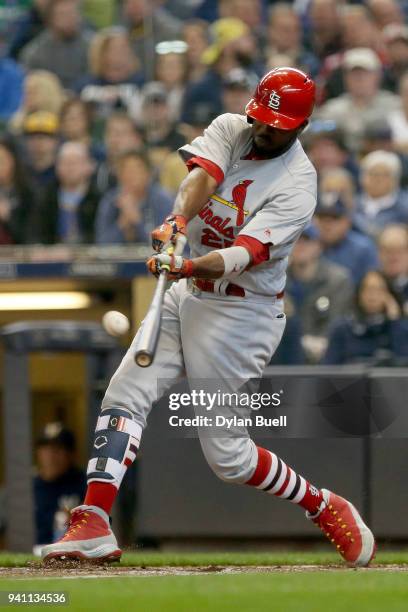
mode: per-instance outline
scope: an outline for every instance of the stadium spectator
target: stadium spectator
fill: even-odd
[[[103,193],[115,186],[117,181],[115,167],[115,161],[118,155],[126,151],[133,149],[140,149],[143,145],[143,136],[127,113],[117,111],[108,118],[104,134],[104,141],[106,158],[98,166],[96,174],[96,179],[98,190]]]
[[[149,243],[151,230],[164,219],[171,211],[173,200],[152,177],[152,169],[148,157],[141,151],[129,151],[120,155],[117,161],[118,188],[110,191],[104,196],[100,203],[97,215],[96,226],[96,244],[121,244],[138,242]]]
[[[28,73],[24,81],[24,92],[21,104],[18,109],[9,122],[9,128],[14,132],[21,133],[26,117],[30,114],[39,111],[44,111],[59,115],[65,96],[61,83],[57,76],[48,71],[42,70],[33,70]]]
[[[4,58],[0,58],[0,122],[7,122],[20,106],[23,98],[23,90],[24,72],[20,65],[11,59],[3,57]]]
[[[338,127],[343,130],[347,147],[353,152],[359,152],[363,135],[367,124],[380,120],[394,109],[400,107],[400,101],[395,94],[380,89],[381,75],[381,63],[375,52],[367,48],[356,48],[345,52],[343,62],[344,77],[346,92],[340,96],[325,103],[318,112],[318,118],[335,121]]]
[[[360,154],[361,158],[377,150],[392,151],[394,150],[392,139],[392,132],[388,120],[384,118],[373,123],[368,123],[365,128],[362,138],[360,150]]]
[[[346,5],[341,6],[340,19],[340,27],[341,31],[342,47],[339,52],[329,55],[323,59],[321,69],[318,78],[318,103],[337,97],[345,92],[345,88],[342,65],[345,50],[357,48],[369,48],[376,52],[383,63],[384,61],[384,51],[381,36],[371,14],[365,5]]]
[[[408,69],[408,27],[404,25],[391,24],[383,30],[382,35],[386,50],[387,56],[387,63],[383,83],[384,88],[389,89],[398,94],[399,86],[399,82]]]
[[[189,83],[199,81],[205,74],[207,67],[203,64],[202,59],[203,54],[209,43],[208,24],[202,20],[195,19],[187,21],[183,27],[182,37],[187,45],[187,51],[186,51],[188,67],[188,73]]]
[[[182,181],[188,173],[186,166],[184,162],[177,151],[172,151],[164,160],[160,169],[159,180],[162,187],[169,192],[176,195]],[[194,106],[190,111],[187,118],[189,123],[180,124],[179,128],[184,137],[185,142],[190,142],[202,134],[205,128],[214,120],[217,115],[210,106],[204,104],[200,106]]]
[[[339,51],[342,45],[340,29],[340,10],[339,3],[335,0],[311,0],[309,4],[308,18],[310,26],[307,32],[307,38],[308,46],[318,58],[323,58],[328,55]]]
[[[382,51],[382,43],[378,28],[371,13],[364,4],[344,4],[341,9],[340,18],[340,24],[343,49],[362,48],[360,47],[371,48],[381,55]]]
[[[258,80],[257,76],[253,73],[248,72],[240,68],[236,68],[227,74],[223,82],[222,89],[223,112],[239,114],[244,114],[245,108],[251,96],[257,85]]]
[[[240,20],[248,26],[262,43],[264,42],[264,23],[263,4],[262,0],[231,0],[229,12],[229,16]]]
[[[364,133],[361,146],[360,155],[362,158],[371,153],[379,150],[391,152],[396,152],[401,162],[401,176],[400,185],[402,190],[405,191],[408,186],[408,154],[398,150],[393,140],[392,130],[388,118],[384,118],[380,121],[377,121],[373,124],[367,125]]]
[[[315,226],[311,225],[303,233],[294,248],[289,269],[286,291],[290,297],[294,305],[296,313],[302,322],[302,346],[309,361],[314,362],[319,361],[327,346],[327,335],[330,324],[337,318],[347,313],[350,307],[352,292],[352,285],[348,272],[344,269],[321,257],[321,251],[319,231]]]
[[[191,84],[187,87],[183,102],[182,120],[186,122],[186,116],[189,110],[196,104],[206,103],[216,109],[218,113],[222,113],[221,87],[223,79],[232,69],[241,67],[254,72],[258,75],[264,71],[264,67],[260,64],[255,40],[248,27],[242,21],[232,18],[225,18],[214,22],[209,29],[213,42],[203,53],[202,62],[208,67],[206,72],[200,80]]]
[[[315,216],[315,221],[319,231],[323,256],[330,261],[347,269],[354,283],[357,284],[368,271],[378,267],[378,259],[375,243],[368,237],[352,229],[352,211],[336,192],[325,192],[319,196]]]
[[[379,271],[370,271],[363,278],[357,289],[354,312],[346,318],[342,318],[334,324],[330,332],[328,348],[323,363],[330,364],[363,363],[374,366],[408,365],[408,320],[401,317],[401,309],[395,294],[384,276]]]
[[[152,81],[145,86],[142,91],[141,120],[140,127],[143,129],[144,139],[149,149],[149,156],[154,166],[159,167],[168,154],[185,144],[185,140],[178,128],[176,123],[173,119],[169,103],[168,94],[164,85],[159,82]]]
[[[375,236],[386,225],[392,223],[408,223],[408,203],[407,192],[400,190],[400,185],[402,168],[401,161],[395,153],[378,150],[367,155],[361,162],[361,180],[362,192],[358,197],[354,225],[358,230],[370,235]]]
[[[290,65],[296,66],[315,77],[319,68],[319,62],[313,53],[304,49],[302,39],[302,25],[298,14],[292,5],[287,2],[277,2],[271,5],[269,15],[265,56],[269,58],[274,55],[278,54],[287,56],[290,60]]]
[[[340,167],[326,170],[321,174],[319,185],[319,191],[321,195],[327,192],[332,193],[338,193],[340,197],[350,211],[354,211],[355,206],[356,186],[351,173],[345,168]]]
[[[155,48],[157,43],[168,40],[181,39],[182,22],[169,13],[159,0],[123,0],[123,14],[124,22],[128,30],[134,51],[142,66],[147,80],[152,80],[154,77],[154,67]]]
[[[104,121],[114,109],[123,109],[135,117],[139,106],[140,87],[144,79],[139,62],[133,52],[127,31],[123,28],[113,27],[102,30],[93,36],[89,50],[89,66],[91,74],[79,81],[75,88],[83,100],[92,105],[95,117]]]
[[[30,241],[30,226],[31,216],[35,203],[35,192],[28,182],[21,163],[19,153],[15,144],[9,137],[2,137],[0,141],[0,244],[23,244]]]
[[[45,16],[50,0],[33,0],[32,6],[23,14],[18,17],[12,29],[12,35],[8,42],[7,55],[17,60],[20,53],[27,44],[43,31],[46,26]]]
[[[358,167],[346,145],[343,132],[337,126],[335,122],[329,120],[325,121],[316,120],[311,123],[309,128],[302,137],[303,142],[308,155],[316,169],[319,177],[322,173],[332,169],[341,168],[347,168],[356,178],[358,174]]]
[[[66,243],[71,244],[91,244],[94,240],[94,229],[96,212],[101,195],[96,189],[91,179],[94,171],[94,164],[91,159],[87,145],[76,142],[67,142],[61,146],[58,153],[56,165],[57,181],[49,186],[37,216],[38,222],[38,241],[44,244]]]
[[[41,199],[45,189],[55,180],[55,167],[56,155],[59,143],[59,122],[58,118],[55,114],[43,111],[38,111],[27,116],[23,125],[24,141],[27,157],[27,169],[38,195],[39,199]]]
[[[383,229],[378,238],[379,256],[382,271],[398,297],[403,306],[403,314],[408,317],[408,231],[406,226],[402,225],[388,225]]]
[[[86,474],[75,465],[75,453],[76,447],[75,438],[72,432],[66,429],[59,423],[49,423],[46,427],[36,443],[36,462],[37,472],[33,484],[36,539],[36,545],[43,545],[57,540],[65,530],[69,517],[70,510],[82,501],[86,487]]]
[[[382,30],[387,26],[391,24],[404,24],[404,16],[401,4],[402,3],[395,0],[367,0],[367,5],[373,16],[380,30]]]
[[[157,45],[156,50],[156,67],[155,74],[157,81],[163,84],[167,92],[167,98],[173,120],[177,121],[180,117],[182,104],[186,83],[188,79],[188,61],[186,53],[187,47],[185,41],[165,41]]]
[[[47,28],[29,43],[22,52],[21,59],[26,68],[48,70],[56,74],[65,88],[72,88],[79,78],[87,73],[88,49],[91,35],[83,26],[77,0],[53,0],[48,6],[46,12]]]
[[[102,146],[93,141],[91,132],[92,126],[92,113],[90,107],[84,101],[77,97],[71,97],[65,101],[61,109],[60,116],[60,129],[61,139],[64,141],[79,142],[87,146],[93,159],[99,162],[104,159],[104,151]]]

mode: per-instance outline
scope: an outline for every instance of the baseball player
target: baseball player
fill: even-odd
[[[263,76],[245,110],[246,115],[225,114],[216,118],[200,137],[179,150],[190,172],[179,188],[172,214],[152,233],[153,245],[157,253],[146,262],[151,272],[157,275],[165,266],[175,283],[165,294],[160,338],[154,362],[148,369],[141,369],[134,361],[136,337],[109,384],[96,427],[94,447],[88,466],[88,488],[84,504],[73,510],[67,532],[59,542],[43,547],[43,559],[71,557],[98,560],[118,559],[122,555],[109,525],[109,515],[124,474],[135,458],[151,406],[172,382],[186,373],[189,379],[210,379],[247,381],[260,377],[281,340],[285,325],[283,298],[288,257],[296,240],[310,221],[316,204],[316,174],[298,139],[312,112],[315,98],[315,84],[305,73],[291,68],[278,68]],[[315,487],[271,451],[257,446],[243,426],[232,432],[210,437],[198,428],[203,453],[213,471],[226,482],[248,485],[299,505],[326,535],[349,565],[367,566],[376,551],[374,537],[353,505],[331,491]],[[171,254],[168,247],[184,240],[187,235],[192,258]],[[167,382],[158,389],[157,379]]]

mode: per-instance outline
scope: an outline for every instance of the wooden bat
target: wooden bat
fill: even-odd
[[[134,358],[136,363],[141,367],[149,367],[153,362],[160,334],[162,309],[162,306],[167,284],[168,270],[163,270],[160,274],[151,304],[147,314],[143,322],[143,326],[138,339],[136,346]],[[181,237],[177,240],[177,245],[174,253],[177,255],[183,252],[186,240]],[[168,248],[166,252],[171,252]]]

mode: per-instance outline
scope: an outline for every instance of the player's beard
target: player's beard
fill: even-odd
[[[288,141],[283,144],[279,143],[274,144],[270,138],[259,136],[255,141],[255,137],[253,140],[253,148],[256,154],[262,157],[269,158],[273,158],[281,155],[291,148],[297,137],[297,133]]]

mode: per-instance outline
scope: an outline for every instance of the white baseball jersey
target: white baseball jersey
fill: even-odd
[[[288,257],[295,242],[312,217],[316,204],[317,181],[316,172],[298,140],[283,154],[271,159],[245,159],[252,149],[252,129],[245,116],[227,113],[217,117],[202,135],[178,150],[184,161],[197,157],[207,160],[218,166],[220,178],[224,177],[216,191],[198,215],[187,224],[187,236],[193,257],[202,256],[213,250],[230,247],[238,236],[250,236],[271,247],[269,260],[253,267],[232,281],[250,294],[275,295],[282,291],[285,285]]]
[[[316,173],[297,140],[286,153],[272,159],[262,160],[244,159],[252,148],[251,127],[243,116],[227,114],[217,118],[202,136],[179,150],[185,161],[197,156],[216,165],[215,172],[220,180],[219,186],[198,216],[188,223],[188,236],[193,256],[203,255],[215,249],[230,247],[239,234],[255,238],[264,244],[269,244],[270,260],[255,266],[232,281],[246,289],[245,299],[232,295],[226,296],[194,290],[185,278],[173,284],[164,297],[160,336],[154,361],[148,369],[141,368],[135,363],[134,354],[144,323],[111,381],[103,402],[103,409],[125,407],[132,412],[135,422],[143,429],[152,404],[177,380],[185,374],[195,386],[202,380],[215,380],[224,391],[235,392],[247,380],[259,378],[278,346],[285,328],[285,318],[282,299],[275,297],[284,287],[288,254],[296,239],[313,214],[316,198]],[[258,452],[245,427],[235,427],[228,429],[224,426],[214,438],[199,426],[198,431],[204,455],[211,464],[233,467],[235,482],[247,482],[255,468]]]

